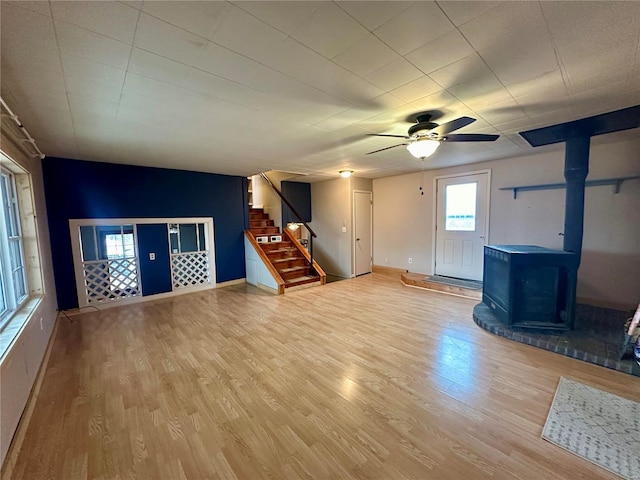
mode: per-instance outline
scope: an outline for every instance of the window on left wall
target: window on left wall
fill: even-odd
[[[12,172],[2,167],[0,171],[0,305],[0,331],[10,319],[15,311],[19,309],[26,301],[29,295],[25,265],[24,247],[20,217],[20,208],[17,196],[16,179]]]

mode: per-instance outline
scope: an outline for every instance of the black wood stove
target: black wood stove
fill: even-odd
[[[527,245],[492,245],[484,248],[483,301],[492,311],[495,316],[508,326],[528,329],[549,330],[570,330],[574,328],[575,308],[575,294],[579,256],[574,253]]]

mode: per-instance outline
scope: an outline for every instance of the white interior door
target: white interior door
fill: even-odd
[[[366,274],[371,272],[372,262],[372,192],[354,191],[354,209],[353,213],[354,217],[354,256],[355,276]]]
[[[436,236],[435,275],[446,276],[474,280],[482,280],[483,270],[483,248],[488,237],[489,172],[436,179]]]

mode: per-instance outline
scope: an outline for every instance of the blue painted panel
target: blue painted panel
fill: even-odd
[[[139,224],[137,228],[139,255],[139,262],[143,296],[169,292],[172,290],[170,261],[167,226],[166,224]],[[150,260],[149,253],[155,253],[156,260]]]
[[[283,181],[281,184],[281,193],[292,205],[301,216],[303,221],[307,222],[311,222],[311,189],[309,183],[291,182]],[[282,201],[282,218],[283,226],[291,222],[301,222],[286,204]]]
[[[215,230],[216,280],[220,282],[243,278],[245,274],[243,232],[248,225],[247,185],[244,177],[115,164],[82,161],[47,157],[42,161],[44,181],[58,303],[60,310],[78,307],[68,220],[83,218],[124,218],[213,217]]]

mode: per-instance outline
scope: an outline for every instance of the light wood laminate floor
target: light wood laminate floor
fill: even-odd
[[[617,477],[539,438],[560,376],[565,376],[634,400],[640,399],[640,379],[494,336],[475,326],[471,310],[476,301],[403,286],[400,282],[377,273],[277,297],[245,284],[73,317],[72,323],[62,317],[42,385],[21,449],[13,448],[14,467],[7,478],[24,479],[335,479],[613,479]]]

